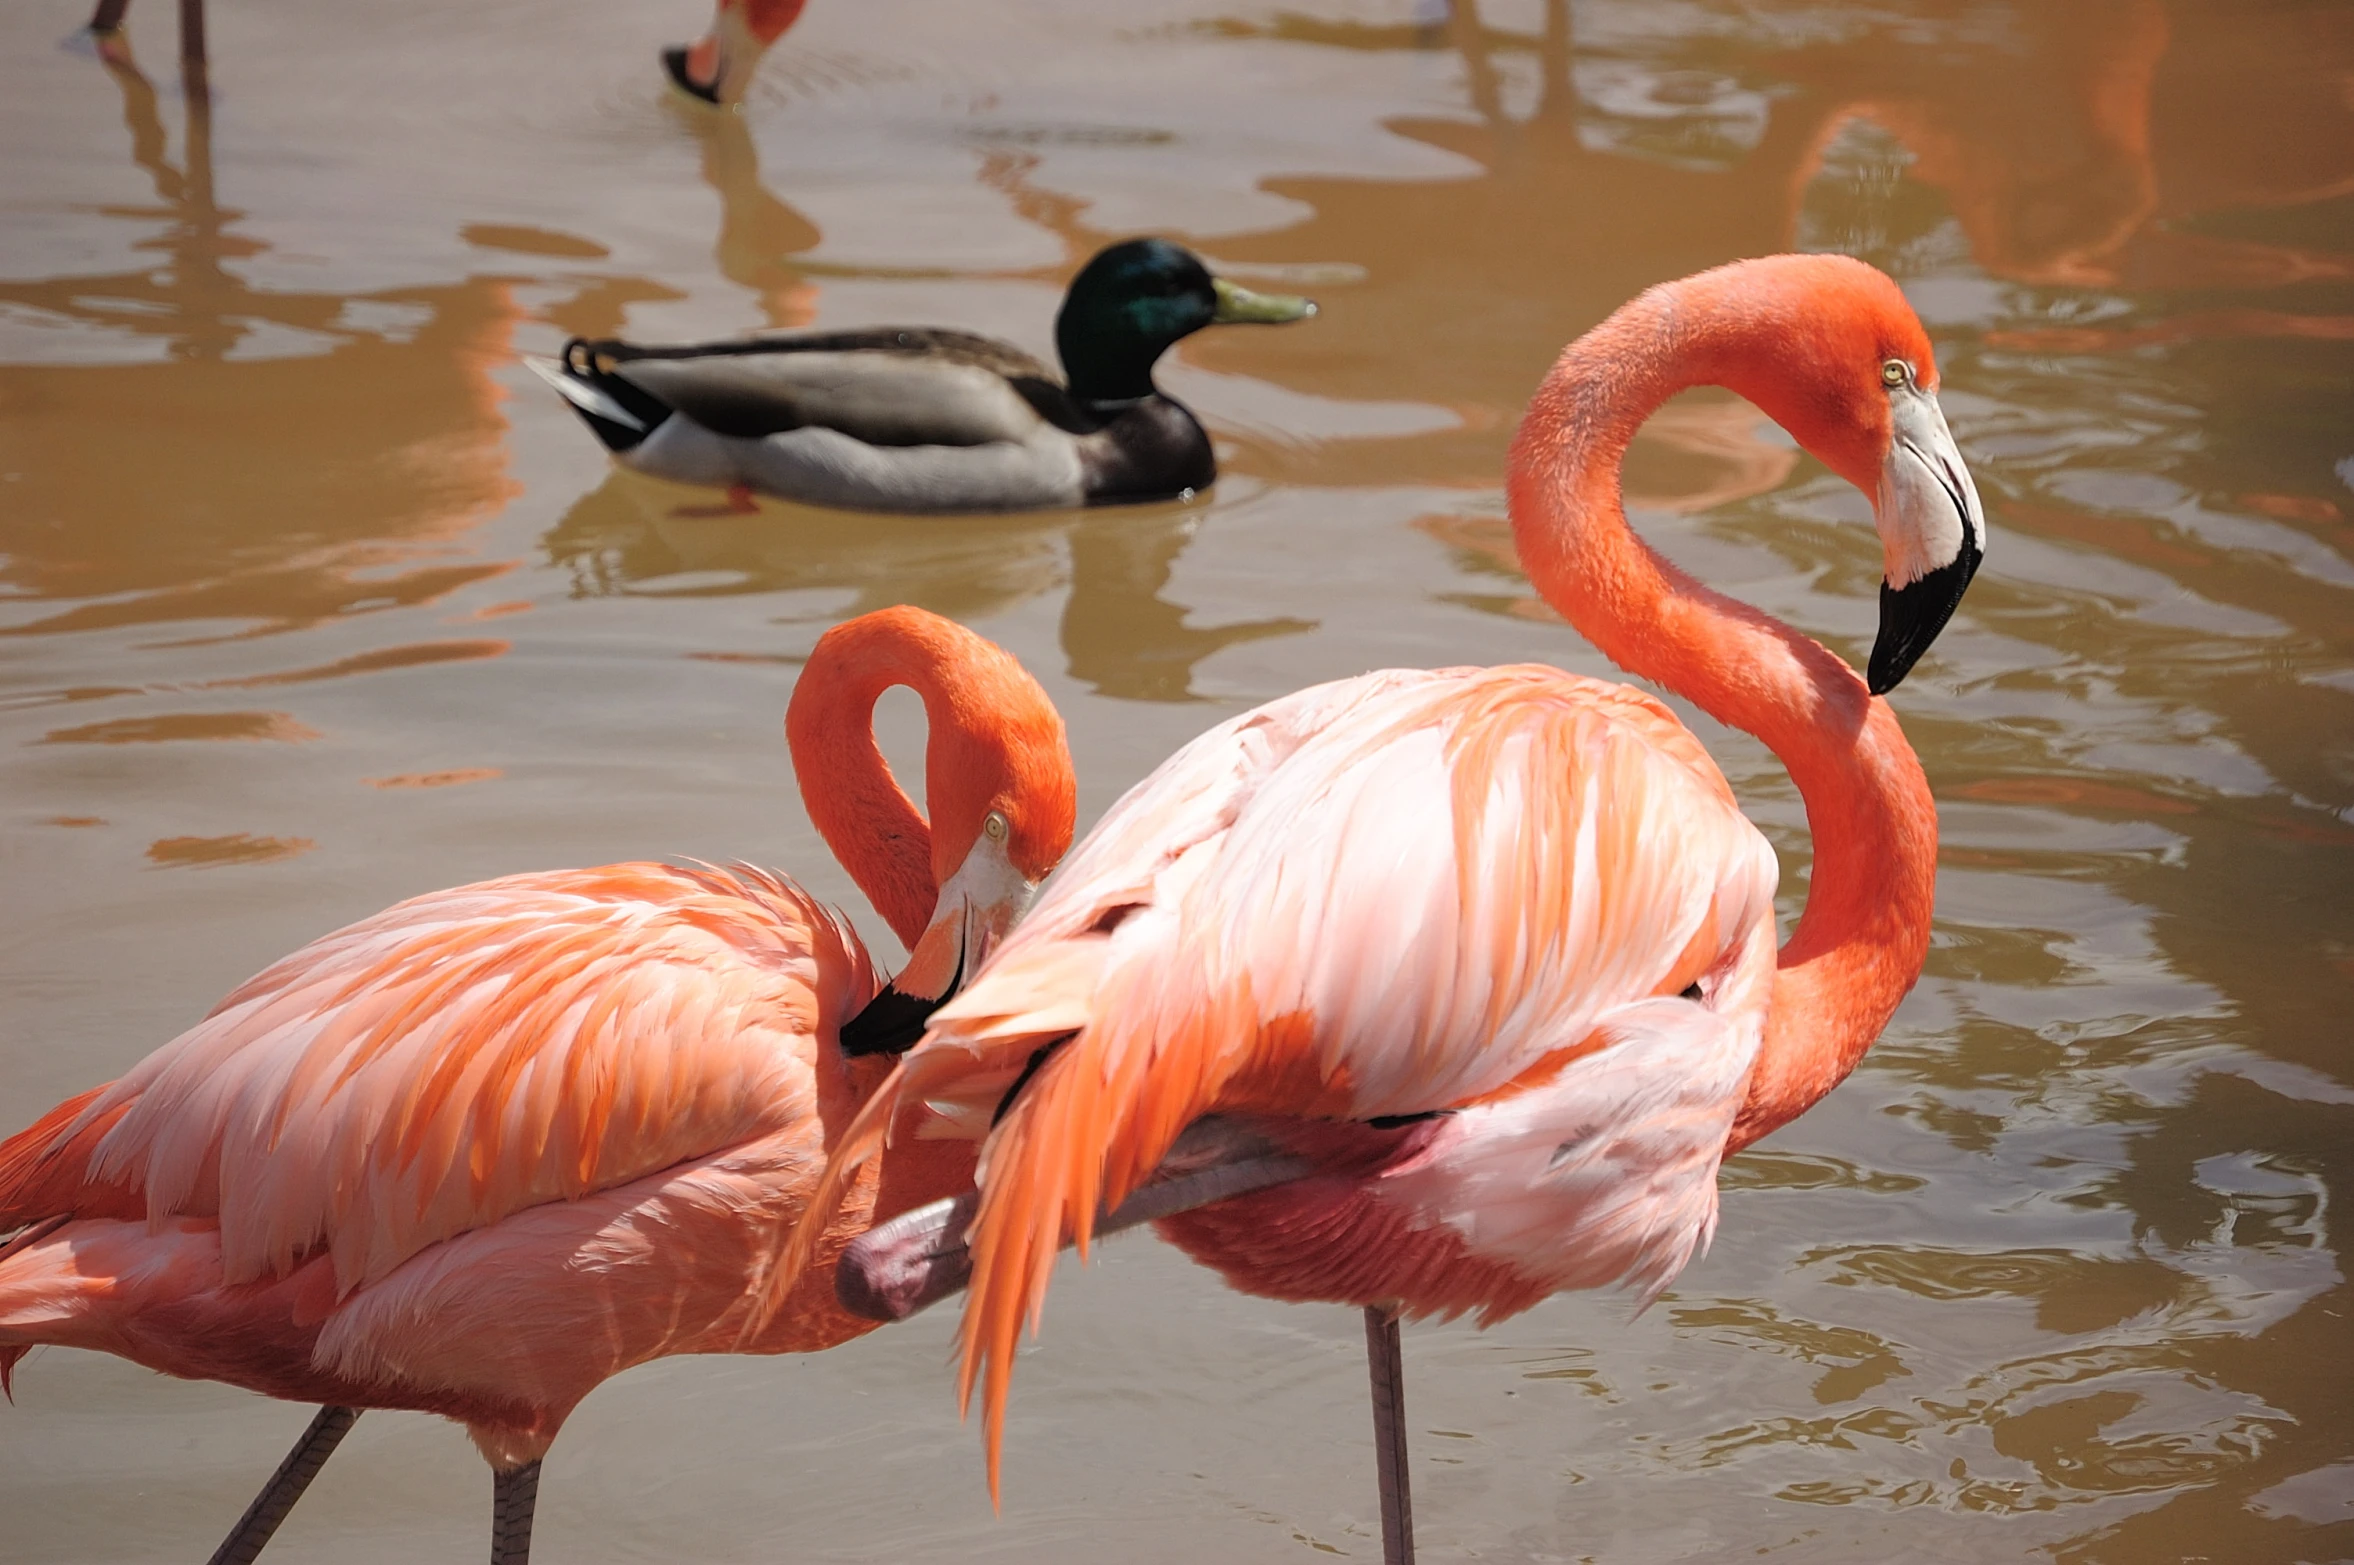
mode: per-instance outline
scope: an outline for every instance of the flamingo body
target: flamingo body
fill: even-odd
[[[617,1372],[665,1354],[821,1350],[871,1329],[816,1278],[775,1305],[768,1285],[779,1239],[800,1224],[831,1147],[891,1069],[888,1049],[851,1042],[861,1012],[887,992],[893,1017],[935,1005],[988,951],[1070,839],[1074,788],[1062,727],[1045,695],[1007,654],[948,621],[905,607],[862,616],[821,637],[796,688],[786,727],[814,821],[914,954],[888,992],[848,922],[779,874],[641,862],[508,877],[418,897],[314,941],[261,973],[115,1083],[80,1094],[0,1148],[0,1295],[0,1385],[34,1344],[98,1348],[164,1372],[335,1407],[427,1410],[464,1422],[503,1482],[537,1461],[580,1399]],[[913,1138],[806,1237],[834,1254],[875,1219],[965,1188],[974,1167],[969,1143]],[[897,683],[917,688],[931,717],[928,820],[897,786],[871,737],[873,703]],[[498,1559],[521,1561],[528,1548],[528,1499],[493,1532]],[[255,1535],[233,1534],[222,1558],[250,1559],[292,1493]]]
[[[0,1151],[6,1222],[68,1217],[0,1262],[0,1342],[38,1340],[106,1349],[170,1374],[225,1380],[289,1399],[444,1412],[508,1455],[540,1440],[603,1378],[662,1354],[736,1349],[747,1290],[764,1268],[772,1230],[795,1219],[835,1133],[883,1073],[823,1045],[880,987],[866,953],[840,917],[775,875],[628,864],[508,878],[419,897],[326,937],[275,964],[125,1076]],[[868,1328],[807,1288],[745,1348],[773,1353],[824,1348]],[[922,1142],[930,1176],[914,1194],[954,1188],[961,1171],[943,1143]],[[869,1188],[835,1226],[835,1247],[874,1215]]]
[[[1933,888],[1936,807],[1884,700],[1950,616],[1981,555],[1984,522],[1937,405],[1927,336],[1890,279],[1845,257],[1785,256],[1733,265],[1648,292],[1562,354],[1515,440],[1509,492],[1519,554],[1539,590],[1606,653],[1765,739],[1792,769],[1818,840],[1808,904],[1791,942],[1777,951],[1775,859],[1703,749],[1666,708],[1641,692],[1540,667],[1376,673],[1276,700],[1197,739],[1112,809],[989,968],[957,998],[841,1142],[812,1210],[887,1136],[892,1104],[926,1103],[983,1137],[963,1334],[961,1393],[982,1387],[992,1487],[1016,1337],[1040,1315],[1055,1252],[1149,1180],[1183,1131],[1206,1116],[1239,1117],[1308,1166],[1305,1178],[1164,1220],[1163,1231],[1247,1292],[1378,1307],[1393,1342],[1396,1315],[1506,1317],[1559,1289],[1619,1285],[1656,1295],[1711,1237],[1721,1158],[1805,1109],[1851,1070],[1921,970]],[[1819,644],[1686,578],[1631,534],[1618,497],[1618,462],[1641,420],[1677,389],[1700,382],[1739,390],[1874,497],[1887,571],[1869,685]],[[780,1276],[794,1278],[814,1234],[791,1246]]]

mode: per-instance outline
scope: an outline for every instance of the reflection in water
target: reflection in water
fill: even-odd
[[[1133,700],[1170,701],[1192,699],[1191,676],[1199,661],[1226,647],[1247,642],[1314,631],[1314,620],[1284,617],[1200,627],[1186,625],[1187,609],[1162,597],[1177,559],[1192,540],[1199,519],[1182,508],[1156,506],[1131,512],[1097,511],[1082,514],[1070,531],[1071,583],[1059,630],[1071,674],[1104,695]]]
[[[754,293],[770,328],[807,326],[814,315],[815,291],[788,259],[815,249],[822,239],[815,225],[762,184],[757,151],[743,115],[673,103],[672,115],[703,142],[701,175],[721,199],[721,218],[713,255],[723,276]]]
[[[1346,463],[1447,464],[1477,482],[1494,473],[1521,400],[1559,347],[1653,280],[1799,244],[1854,250],[1904,271],[1875,241],[1877,209],[1859,227],[1822,227],[1803,216],[1826,174],[1851,187],[1890,182],[1848,130],[1867,123],[1891,137],[1910,179],[1945,195],[1979,266],[2017,280],[2164,287],[2262,286],[2348,276],[2348,258],[2311,245],[2201,231],[2231,212],[2311,203],[2354,190],[2354,115],[2339,84],[2354,66],[2354,35],[2335,7],[2109,0],[2066,6],[1917,3],[1880,16],[1784,3],[1715,24],[1713,47],[1695,49],[1689,16],[1547,0],[1534,37],[1488,25],[1477,0],[1455,0],[1444,30],[1325,21],[1285,13],[1269,23],[1224,21],[1217,31],[1360,51],[1426,50],[1441,41],[1461,58],[1471,119],[1397,118],[1389,130],[1469,160],[1479,177],[1398,183],[1276,177],[1265,186],[1315,209],[1307,223],[1220,247],[1239,260],[1318,254],[1371,258],[1374,286],[1339,298],[1326,329],[1353,329],[1397,346],[1419,396],[1482,412],[1457,432],[1344,453]],[[1722,64],[1724,45],[1755,47],[1755,64]],[[1593,25],[1593,47],[1578,48],[1572,19]],[[2312,63],[2283,74],[2282,58]]]
[[[1776,62],[1820,105],[1826,145],[1852,118],[1880,126],[1912,159],[1910,177],[1945,194],[1980,266],[2019,281],[2159,288],[2264,286],[2346,274],[2347,260],[2288,244],[2202,232],[2192,225],[2225,211],[2305,203],[2354,190],[2354,152],[2345,97],[2328,89],[2329,63],[2350,64],[2347,27],[2319,7],[2165,4],[2158,0],[2089,0],[2075,5],[2008,7],[1994,29],[1955,9],[1933,53],[1909,36],[1871,35]],[[2283,74],[2281,58],[2309,61],[2309,69]]]
[[[830,621],[905,602],[960,620],[982,619],[1057,586],[1063,574],[1055,537],[1067,523],[1063,518],[997,517],[938,519],[863,515],[801,507],[757,496],[744,509],[712,504],[710,491],[669,484],[614,468],[603,483],[577,501],[543,541],[551,560],[568,570],[576,597],[622,594],[715,595],[815,590],[851,594],[847,602],[829,599],[813,616]]]
[[[761,496],[712,505],[707,493],[614,469],[600,487],[581,498],[543,541],[551,560],[570,571],[575,596],[637,595],[686,596],[809,591],[828,593],[810,617],[826,623],[892,604],[911,603],[962,621],[986,618],[1068,585],[1060,638],[1072,675],[1106,696],[1153,701],[1191,700],[1193,670],[1202,660],[1229,645],[1314,630],[1314,620],[1279,618],[1201,627],[1187,625],[1188,609],[1163,597],[1176,560],[1193,538],[1199,515],[1183,505],[1119,508],[1090,513],[930,518],[856,514],[803,507]]]
[[[183,162],[172,165],[153,87],[132,65],[111,62],[135,163],[151,177],[157,205],[108,214],[156,223],[161,265],[110,275],[0,282],[0,295],[36,345],[55,338],[67,363],[12,366],[1,384],[0,461],[21,476],[0,519],[0,577],[26,597],[70,604],[8,625],[7,636],[202,619],[283,631],[354,613],[431,601],[512,567],[472,557],[458,542],[519,491],[506,474],[504,395],[490,374],[512,356],[510,333],[518,314],[508,282],[490,279],[356,296],[255,290],[227,264],[268,248],[235,230],[242,213],[215,202],[206,102],[188,97]]]

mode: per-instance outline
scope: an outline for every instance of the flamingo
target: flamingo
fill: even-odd
[[[1046,695],[1009,654],[954,623],[902,606],[840,624],[820,638],[789,701],[786,734],[814,824],[913,955],[887,988],[845,918],[768,871],[631,863],[509,877],[421,896],[313,942],[267,969],[116,1082],[72,1097],[0,1148],[0,1293],[0,1387],[33,1344],[100,1348],[158,1370],[324,1407],[213,1560],[250,1562],[363,1407],[419,1409],[461,1421],[494,1469],[493,1565],[526,1562],[540,1459],[579,1400],[620,1370],[671,1353],[816,1351],[872,1330],[819,1287],[794,1289],[749,1332],[781,1234],[799,1220],[831,1142],[963,972],[978,966],[1071,840],[1076,792],[1063,727]],[[820,1255],[885,1214],[970,1186],[970,1144],[927,1139],[829,1210]],[[873,703],[894,684],[916,689],[928,711],[927,822],[894,781],[870,733]]]
[[[1608,657],[1767,743],[1801,790],[1817,848],[1804,916],[1776,952],[1776,857],[1700,744],[1663,704],[1638,690],[1538,666],[1378,672],[1304,690],[1232,719],[1182,749],[1112,807],[979,979],[931,1017],[928,1034],[840,1140],[811,1212],[824,1214],[908,1104],[926,1103],[983,1144],[975,1194],[876,1228],[844,1257],[840,1296],[867,1314],[902,1316],[971,1279],[960,1335],[960,1398],[980,1387],[993,1498],[1015,1340],[1038,1322],[1056,1249],[1144,1217],[1243,1292],[1366,1310],[1387,1560],[1412,1559],[1397,1322],[1470,1313],[1491,1324],[1564,1289],[1625,1285],[1648,1303],[1713,1236],[1720,1160],[1803,1112],[1852,1070],[1920,973],[1929,938],[1937,832],[1929,786],[1884,697],[1950,618],[1983,553],[1984,515],[1941,413],[1930,340],[1892,280],[1847,257],[1782,256],[1737,263],[1650,289],[1565,350],[1533,399],[1512,449],[1507,497],[1519,556],[1537,589]],[[1867,678],[1802,633],[1690,579],[1632,533],[1620,502],[1619,462],[1634,431],[1670,394],[1700,383],[1740,392],[1873,500],[1886,573]],[[777,1281],[795,1279],[816,1254],[814,1220],[786,1248]]]
[[[693,44],[665,49],[661,56],[667,76],[678,89],[705,103],[723,107],[741,102],[764,53],[798,20],[807,0],[718,0],[711,29]]]

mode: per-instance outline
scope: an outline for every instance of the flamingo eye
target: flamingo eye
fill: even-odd
[[[1881,368],[1881,377],[1884,385],[1892,389],[1908,384],[1912,378],[1911,367],[1902,359],[1891,359],[1884,362]]]
[[[985,818],[983,825],[984,832],[991,840],[1001,842],[1006,839],[1010,828],[1008,820],[1002,812],[990,811]]]

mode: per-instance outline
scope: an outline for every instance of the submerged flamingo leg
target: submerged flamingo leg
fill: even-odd
[[[358,1417],[361,1409],[341,1406],[323,1406],[210,1560],[208,1565],[251,1565]]]
[[[495,1470],[491,1565],[528,1565],[531,1534],[541,1463],[535,1460],[515,1468]]]
[[[1372,1395],[1382,1523],[1384,1565],[1412,1565],[1415,1558],[1405,1426],[1401,1338],[1397,1315],[1383,1306],[1368,1306],[1364,1312]]]

